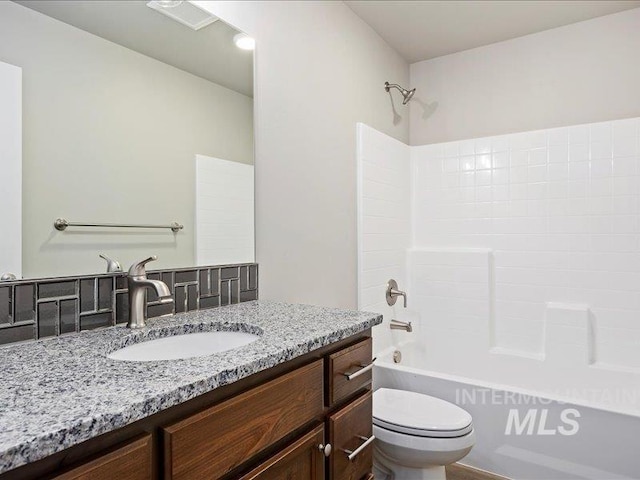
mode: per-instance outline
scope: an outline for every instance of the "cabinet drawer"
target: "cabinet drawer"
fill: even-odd
[[[152,476],[152,457],[151,436],[147,435],[136,440],[62,474],[55,476],[53,480],[110,480],[114,479],[125,480],[150,480]]]
[[[324,455],[319,449],[320,444],[324,444],[324,428],[322,424],[247,474],[241,477],[240,480],[271,480],[276,479],[299,480],[324,480]]]
[[[163,429],[166,479],[215,479],[220,477],[287,435],[323,414],[323,376],[322,361],[319,360],[253,389]]]
[[[367,440],[372,438],[372,392],[367,393],[334,414],[329,419],[329,437],[333,450],[329,458],[331,480],[361,480],[372,473],[373,446],[371,441],[357,454],[357,450],[365,444]],[[348,459],[351,453],[352,458]]]
[[[369,338],[352,346],[330,355],[328,372],[329,378],[329,386],[328,401],[329,405],[333,405],[343,399],[370,385],[372,381],[372,375],[371,368],[366,368],[372,363],[372,340]],[[364,368],[363,374],[358,375],[356,374]],[[348,375],[356,373],[350,380]]]

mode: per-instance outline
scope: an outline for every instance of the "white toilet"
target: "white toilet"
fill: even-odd
[[[470,414],[456,405],[434,397],[409,391],[381,388],[373,393],[373,432],[376,438],[374,446],[374,462],[378,468],[381,479],[385,473],[394,480],[446,480],[445,466],[461,459],[468,454],[476,441]]]

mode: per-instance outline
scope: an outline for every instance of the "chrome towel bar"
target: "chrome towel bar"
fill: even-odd
[[[109,228],[134,228],[157,229],[170,229],[175,233],[183,229],[184,225],[174,222],[169,225],[130,224],[107,223],[79,222],[70,222],[62,217],[55,220],[54,225],[55,229],[59,231],[63,231],[70,227],[86,227]]]

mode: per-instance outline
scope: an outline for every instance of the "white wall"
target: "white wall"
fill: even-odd
[[[203,155],[195,155],[195,228],[196,232],[195,265],[222,265],[234,263],[249,263],[254,261],[255,251],[254,181],[254,166]]]
[[[417,63],[411,65],[411,86],[418,90],[411,104],[411,145],[418,145],[507,133],[640,116],[640,63],[637,58],[640,47],[640,8],[586,21],[503,42]]]
[[[544,357],[560,337],[579,348],[571,353],[565,344],[564,359],[593,363],[640,372],[640,325],[635,321],[640,315],[640,253],[638,240],[640,236],[640,119],[636,118],[420,147],[415,147],[414,248],[445,247],[490,249],[494,258],[493,285],[495,300],[493,347],[519,354]],[[431,304],[446,297],[433,292],[440,291],[455,297],[455,284],[436,287],[438,270],[431,268],[430,283],[422,282],[422,290],[430,288]],[[470,265],[463,263],[458,266],[458,275],[464,283],[463,269]],[[566,321],[558,320],[558,315],[565,315]]]
[[[527,390],[627,412],[640,413],[640,390],[636,389],[640,375],[640,242],[640,118],[496,136],[410,148],[412,237],[406,259],[384,265],[379,279],[373,257],[366,256],[372,245],[397,252],[404,240],[406,222],[388,223],[376,230],[361,229],[360,297],[367,298],[369,282],[383,295],[382,276],[404,273],[409,297],[409,311],[402,313],[416,324],[415,333],[391,339],[393,345],[413,337],[423,354],[424,369]],[[383,181],[394,172],[381,171],[379,165],[401,165],[407,160],[400,141],[390,145],[388,137],[366,130],[362,136],[363,170]],[[363,182],[360,192],[365,221],[389,214],[387,201],[397,195],[371,182]],[[388,343],[389,333],[379,330],[374,334]]]
[[[199,153],[253,164],[253,102],[251,98],[165,64],[12,2],[0,2],[0,60],[22,67],[24,88],[23,111],[23,272],[25,277],[86,274],[105,271],[105,263],[97,256],[101,251],[127,266],[151,253],[160,256],[153,268],[179,267],[194,264],[194,155]],[[186,228],[175,236],[169,231],[82,231],[78,229],[59,233],[53,229],[54,219],[62,216],[71,221],[163,224],[174,221],[182,222]]]
[[[405,260],[405,253],[411,242],[411,209],[410,148],[405,144],[366,125],[359,123],[357,128],[358,136],[358,309],[382,313],[384,317],[384,323],[374,328],[374,350],[375,354],[410,337],[403,331],[390,331],[389,324],[390,319],[411,320],[403,306],[403,298],[398,298],[394,306],[387,305],[385,294],[388,280],[396,279],[400,290],[408,288],[408,278]]]
[[[196,3],[256,38],[257,42],[255,75],[256,129],[256,199],[257,259],[260,264],[261,298],[354,308],[356,303],[356,122],[364,122],[403,141],[408,141],[408,111],[400,106],[395,106],[402,118],[394,118],[389,96],[383,90],[384,80],[408,83],[408,64],[342,2],[299,2],[279,1],[249,2],[201,1]]]
[[[2,229],[0,235],[0,276],[7,274],[12,274],[19,278],[22,274],[22,258],[21,254],[22,246],[22,72],[21,68],[0,61],[0,130],[0,206],[0,218],[2,218]]]

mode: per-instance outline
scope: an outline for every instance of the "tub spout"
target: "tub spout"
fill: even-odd
[[[390,329],[395,330],[404,330],[408,332],[412,332],[412,323],[410,322],[406,322],[393,319],[390,322]]]

